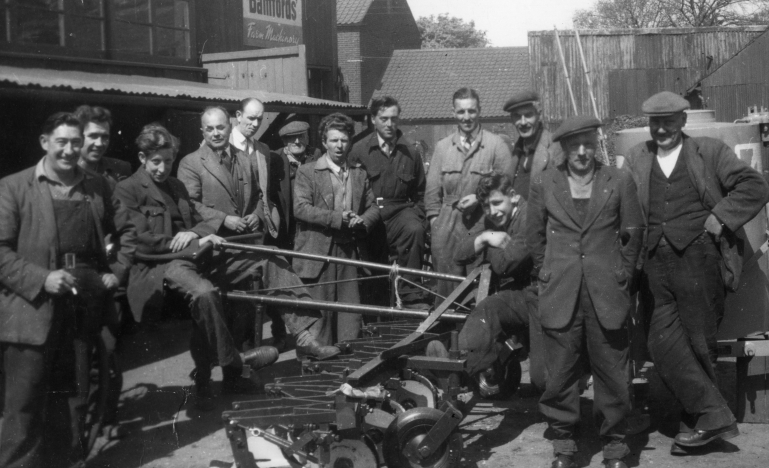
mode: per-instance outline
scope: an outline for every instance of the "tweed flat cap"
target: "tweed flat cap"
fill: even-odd
[[[601,126],[601,122],[593,116],[576,116],[565,119],[554,133],[553,136],[553,141],[559,141],[563,138],[599,128]]]
[[[289,135],[293,135],[303,133],[308,131],[310,127],[308,123],[302,121],[290,119],[278,132],[279,136],[281,137]]]
[[[662,116],[671,115],[689,109],[689,102],[681,96],[675,93],[667,91],[663,91],[652,96],[642,103],[642,113],[647,116]]]
[[[511,112],[516,108],[531,104],[540,100],[540,98],[537,92],[528,90],[517,93],[509,99],[503,106],[503,110],[506,112]]]

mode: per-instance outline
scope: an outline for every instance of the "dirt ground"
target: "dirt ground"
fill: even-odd
[[[233,467],[233,457],[222,426],[221,412],[229,408],[234,398],[218,397],[215,411],[202,413],[191,408],[192,383],[188,375],[193,366],[187,347],[190,331],[189,321],[171,321],[125,338],[119,350],[125,377],[119,412],[120,425],[101,437],[89,462],[88,467],[122,468],[157,467],[178,468]],[[470,400],[472,411],[460,426],[464,441],[463,468],[549,467],[552,455],[550,442],[546,438],[546,424],[537,411],[537,397],[514,396],[509,402]],[[654,422],[650,431],[629,438],[632,451],[628,465],[663,468],[685,467],[730,468],[766,466],[769,459],[769,424],[739,424],[741,435],[696,456],[674,457],[669,452],[677,424],[675,420],[678,408],[651,371],[648,405]],[[578,443],[581,450],[577,460],[580,467],[602,467],[601,447],[592,420],[592,390],[588,389],[582,397],[583,422]],[[723,362],[719,369],[723,391],[734,405],[735,363]],[[273,375],[296,370],[294,351],[281,355],[281,361],[268,372],[262,372],[258,377],[263,381]],[[221,375],[215,370],[216,394]],[[528,373],[524,372],[523,382],[528,382]]]

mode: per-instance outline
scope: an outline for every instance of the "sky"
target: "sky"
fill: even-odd
[[[559,29],[572,29],[572,15],[576,10],[589,8],[596,0],[407,0],[415,18],[444,13],[461,18],[466,21],[474,21],[477,29],[487,31],[487,37],[495,47],[516,46],[527,46],[527,31],[553,30],[554,25]]]

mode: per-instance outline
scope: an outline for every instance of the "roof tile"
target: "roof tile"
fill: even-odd
[[[397,98],[403,107],[402,120],[428,119],[451,119],[450,104],[451,95],[458,89],[464,86],[475,88],[480,93],[484,117],[507,117],[501,106],[515,93],[530,88],[529,60],[528,47],[502,47],[496,48],[399,50],[395,50],[382,79],[382,87],[374,92],[373,97],[389,95]],[[337,0],[339,4],[347,0]]]
[[[370,7],[374,0],[337,0],[337,25],[348,25],[357,24],[362,22]]]

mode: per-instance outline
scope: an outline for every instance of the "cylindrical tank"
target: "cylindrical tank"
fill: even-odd
[[[757,332],[769,330],[769,259],[765,254],[756,265],[743,271],[738,291],[727,295],[725,318],[719,329],[719,339],[737,339]],[[687,123],[683,132],[692,137],[705,136],[720,139],[732,148],[737,156],[759,172],[763,174],[762,139],[758,123],[732,123],[716,122],[714,111],[710,110],[687,111]],[[745,249],[744,260],[750,259],[767,238],[767,210],[765,209],[744,226]],[[617,131],[614,142],[615,152],[619,163],[633,146],[651,139],[649,127]]]

